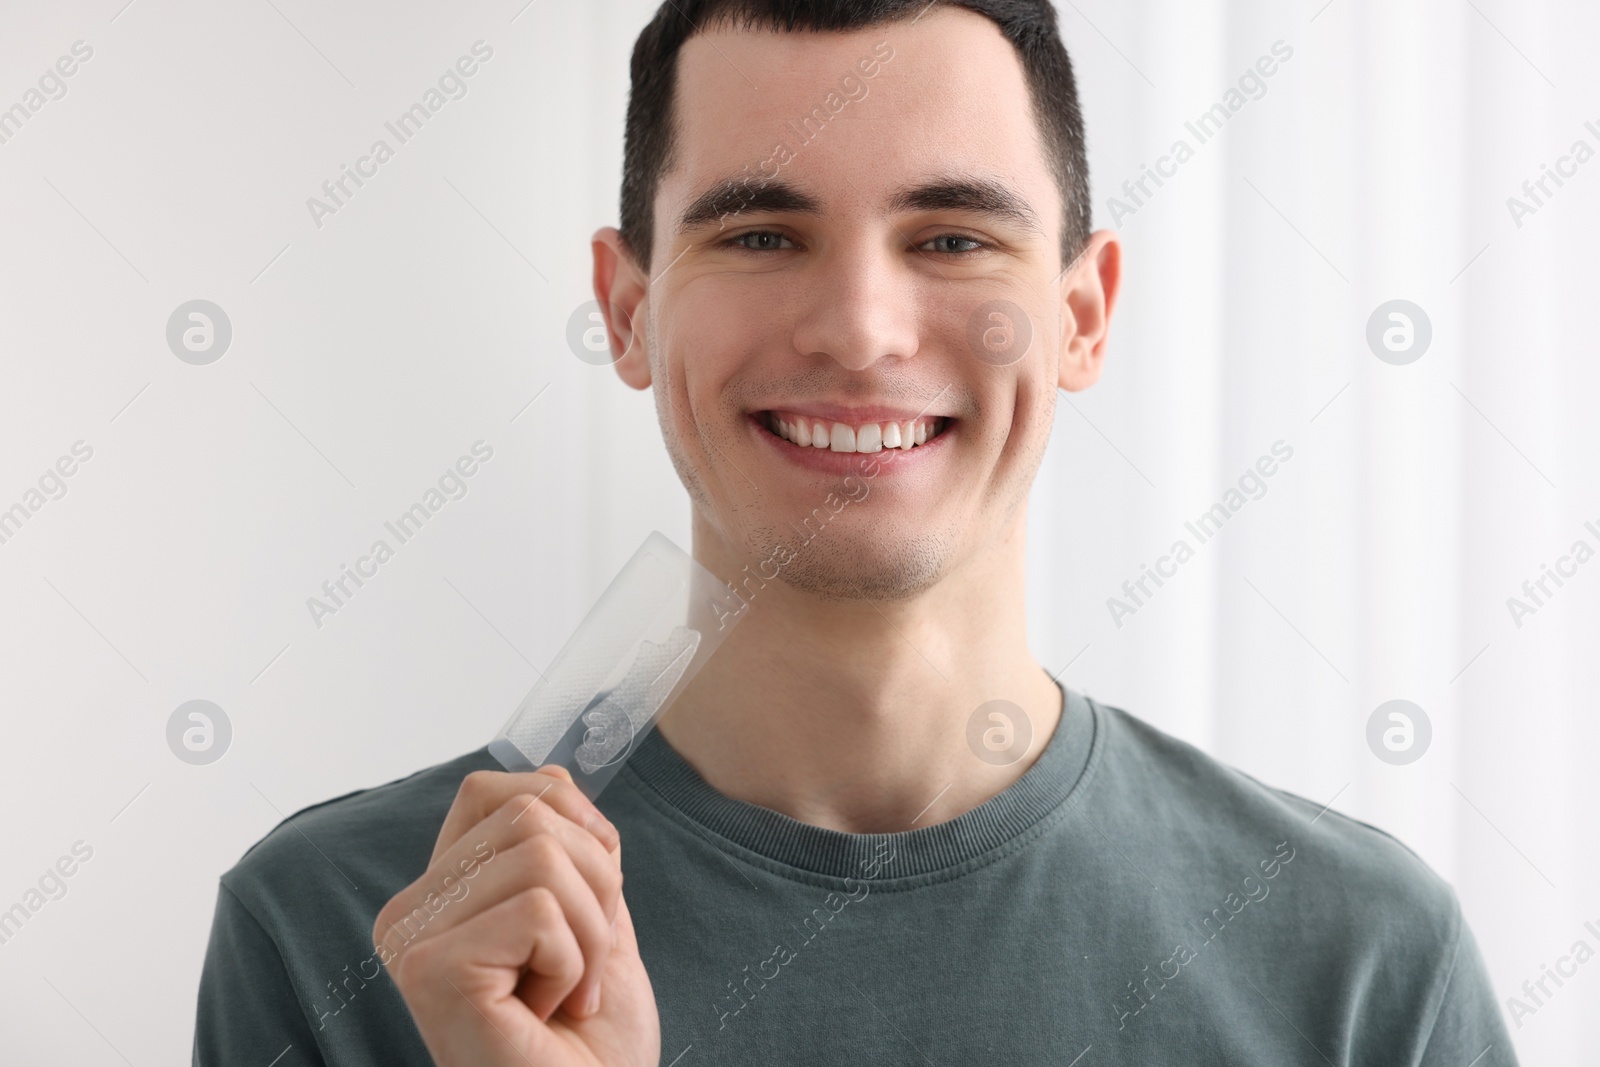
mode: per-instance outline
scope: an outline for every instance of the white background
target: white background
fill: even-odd
[[[7,1062],[152,1065],[187,1061],[198,977],[219,875],[288,812],[452,757],[487,741],[617,570],[652,527],[689,546],[687,500],[663,451],[651,401],[567,350],[566,321],[591,294],[588,237],[616,219],[628,56],[653,4],[507,0],[446,5],[110,0],[0,8],[0,109],[12,105],[78,39],[95,54],[0,152],[0,509],[12,505],[79,439],[94,455],[0,552],[0,910],[81,838],[95,854],[0,952],[0,1032]],[[1258,777],[1390,830],[1456,886],[1503,1001],[1599,921],[1595,704],[1600,562],[1587,565],[1518,628],[1505,602],[1600,520],[1593,324],[1600,162],[1590,162],[1519,228],[1505,202],[1600,121],[1596,10],[1575,0],[1245,3],[1078,0],[1060,6],[1085,105],[1097,225],[1112,225],[1109,201],[1280,39],[1295,50],[1266,86],[1146,204],[1120,222],[1129,268],[1102,383],[1064,400],[1030,514],[1031,636],[1035,654],[1069,684],[1137,714]],[[315,627],[305,603],[480,438],[495,456],[336,616]],[[1281,438],[1294,457],[1137,615],[1115,626],[1105,603]],[[319,229],[305,205],[316,194],[481,38],[495,53],[454,100]],[[1515,1033],[1525,1063],[1577,1063],[1600,1037],[1600,962],[1586,966]],[[1417,701],[1433,722],[1432,748],[1409,767],[1380,763],[1364,740],[1370,712],[1393,697]],[[235,735],[221,762],[190,767],[167,750],[166,721],[179,704],[199,697],[224,707]],[[1432,321],[1432,347],[1408,367],[1380,362],[1364,341],[1369,314],[1397,297],[1420,304]],[[235,336],[220,362],[191,367],[166,348],[167,316],[195,297],[224,307]]]

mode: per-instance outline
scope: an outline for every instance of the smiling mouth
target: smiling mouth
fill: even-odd
[[[890,449],[911,450],[936,438],[955,420],[945,417],[922,417],[906,420],[850,424],[770,409],[757,416],[762,425],[775,435],[795,446],[823,451],[872,453]]]

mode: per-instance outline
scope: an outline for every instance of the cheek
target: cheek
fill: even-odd
[[[1057,391],[1041,380],[1039,374],[1026,374],[1010,383],[1009,392],[1002,390],[989,394],[987,407],[977,420],[983,427],[977,462],[989,464],[991,493],[996,497],[996,503],[1007,502],[1026,496],[1036,476],[1049,442],[1058,400]]]
[[[1035,380],[1030,382],[1019,394],[1017,415],[1014,421],[1014,433],[1020,442],[1024,442],[1036,465],[1049,443],[1059,401],[1059,394],[1049,383]]]
[[[963,428],[982,449],[1011,454],[1021,448],[1041,447],[1047,442],[1059,400],[1059,393],[1045,377],[1043,370],[1034,366],[1030,365],[987,371],[973,376],[975,396],[979,407],[977,418],[964,421]]]
[[[693,503],[702,510],[714,510],[713,492],[720,497],[740,487],[727,485],[728,478],[737,478],[723,457],[738,445],[737,434],[742,429],[728,400],[726,385],[739,360],[716,322],[709,328],[681,305],[653,335],[658,339],[650,354],[656,412],[667,454]]]
[[[730,291],[728,286],[702,281],[665,299],[661,313],[655,317],[652,337],[658,340],[652,357],[665,365],[667,373],[713,387],[754,366],[760,354],[773,351],[780,338],[780,328],[772,315],[766,312],[772,302]]]
[[[652,351],[652,372],[658,383],[666,382],[671,404],[657,403],[665,427],[671,425],[678,439],[690,452],[711,451],[710,446],[685,439],[692,432],[721,448],[742,439],[746,431],[743,416],[746,398],[772,389],[775,380],[793,371],[791,331],[771,310],[772,301],[729,291],[733,283],[717,279],[702,279],[667,298],[654,335],[659,340]]]
[[[1062,395],[1058,387],[1060,322],[1042,321],[1043,315],[1035,313],[1036,328],[1026,356],[1013,368],[1016,372],[1010,387],[1013,399],[1012,435],[1020,440],[1030,442],[1032,447],[1041,453],[1047,444]]]

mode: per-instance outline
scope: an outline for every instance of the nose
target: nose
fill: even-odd
[[[794,335],[795,350],[807,356],[826,356],[849,370],[864,370],[883,358],[910,359],[918,350],[918,313],[921,278],[887,245],[870,246],[864,239],[837,247],[815,264],[814,273],[803,282],[807,287]]]

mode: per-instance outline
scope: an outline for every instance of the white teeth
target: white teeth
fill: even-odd
[[[777,435],[799,446],[842,452],[876,453],[884,449],[908,450],[925,443],[942,429],[940,422],[913,420],[902,422],[866,423],[859,427],[837,422],[830,424],[801,417],[791,420],[772,414],[769,424]]]

